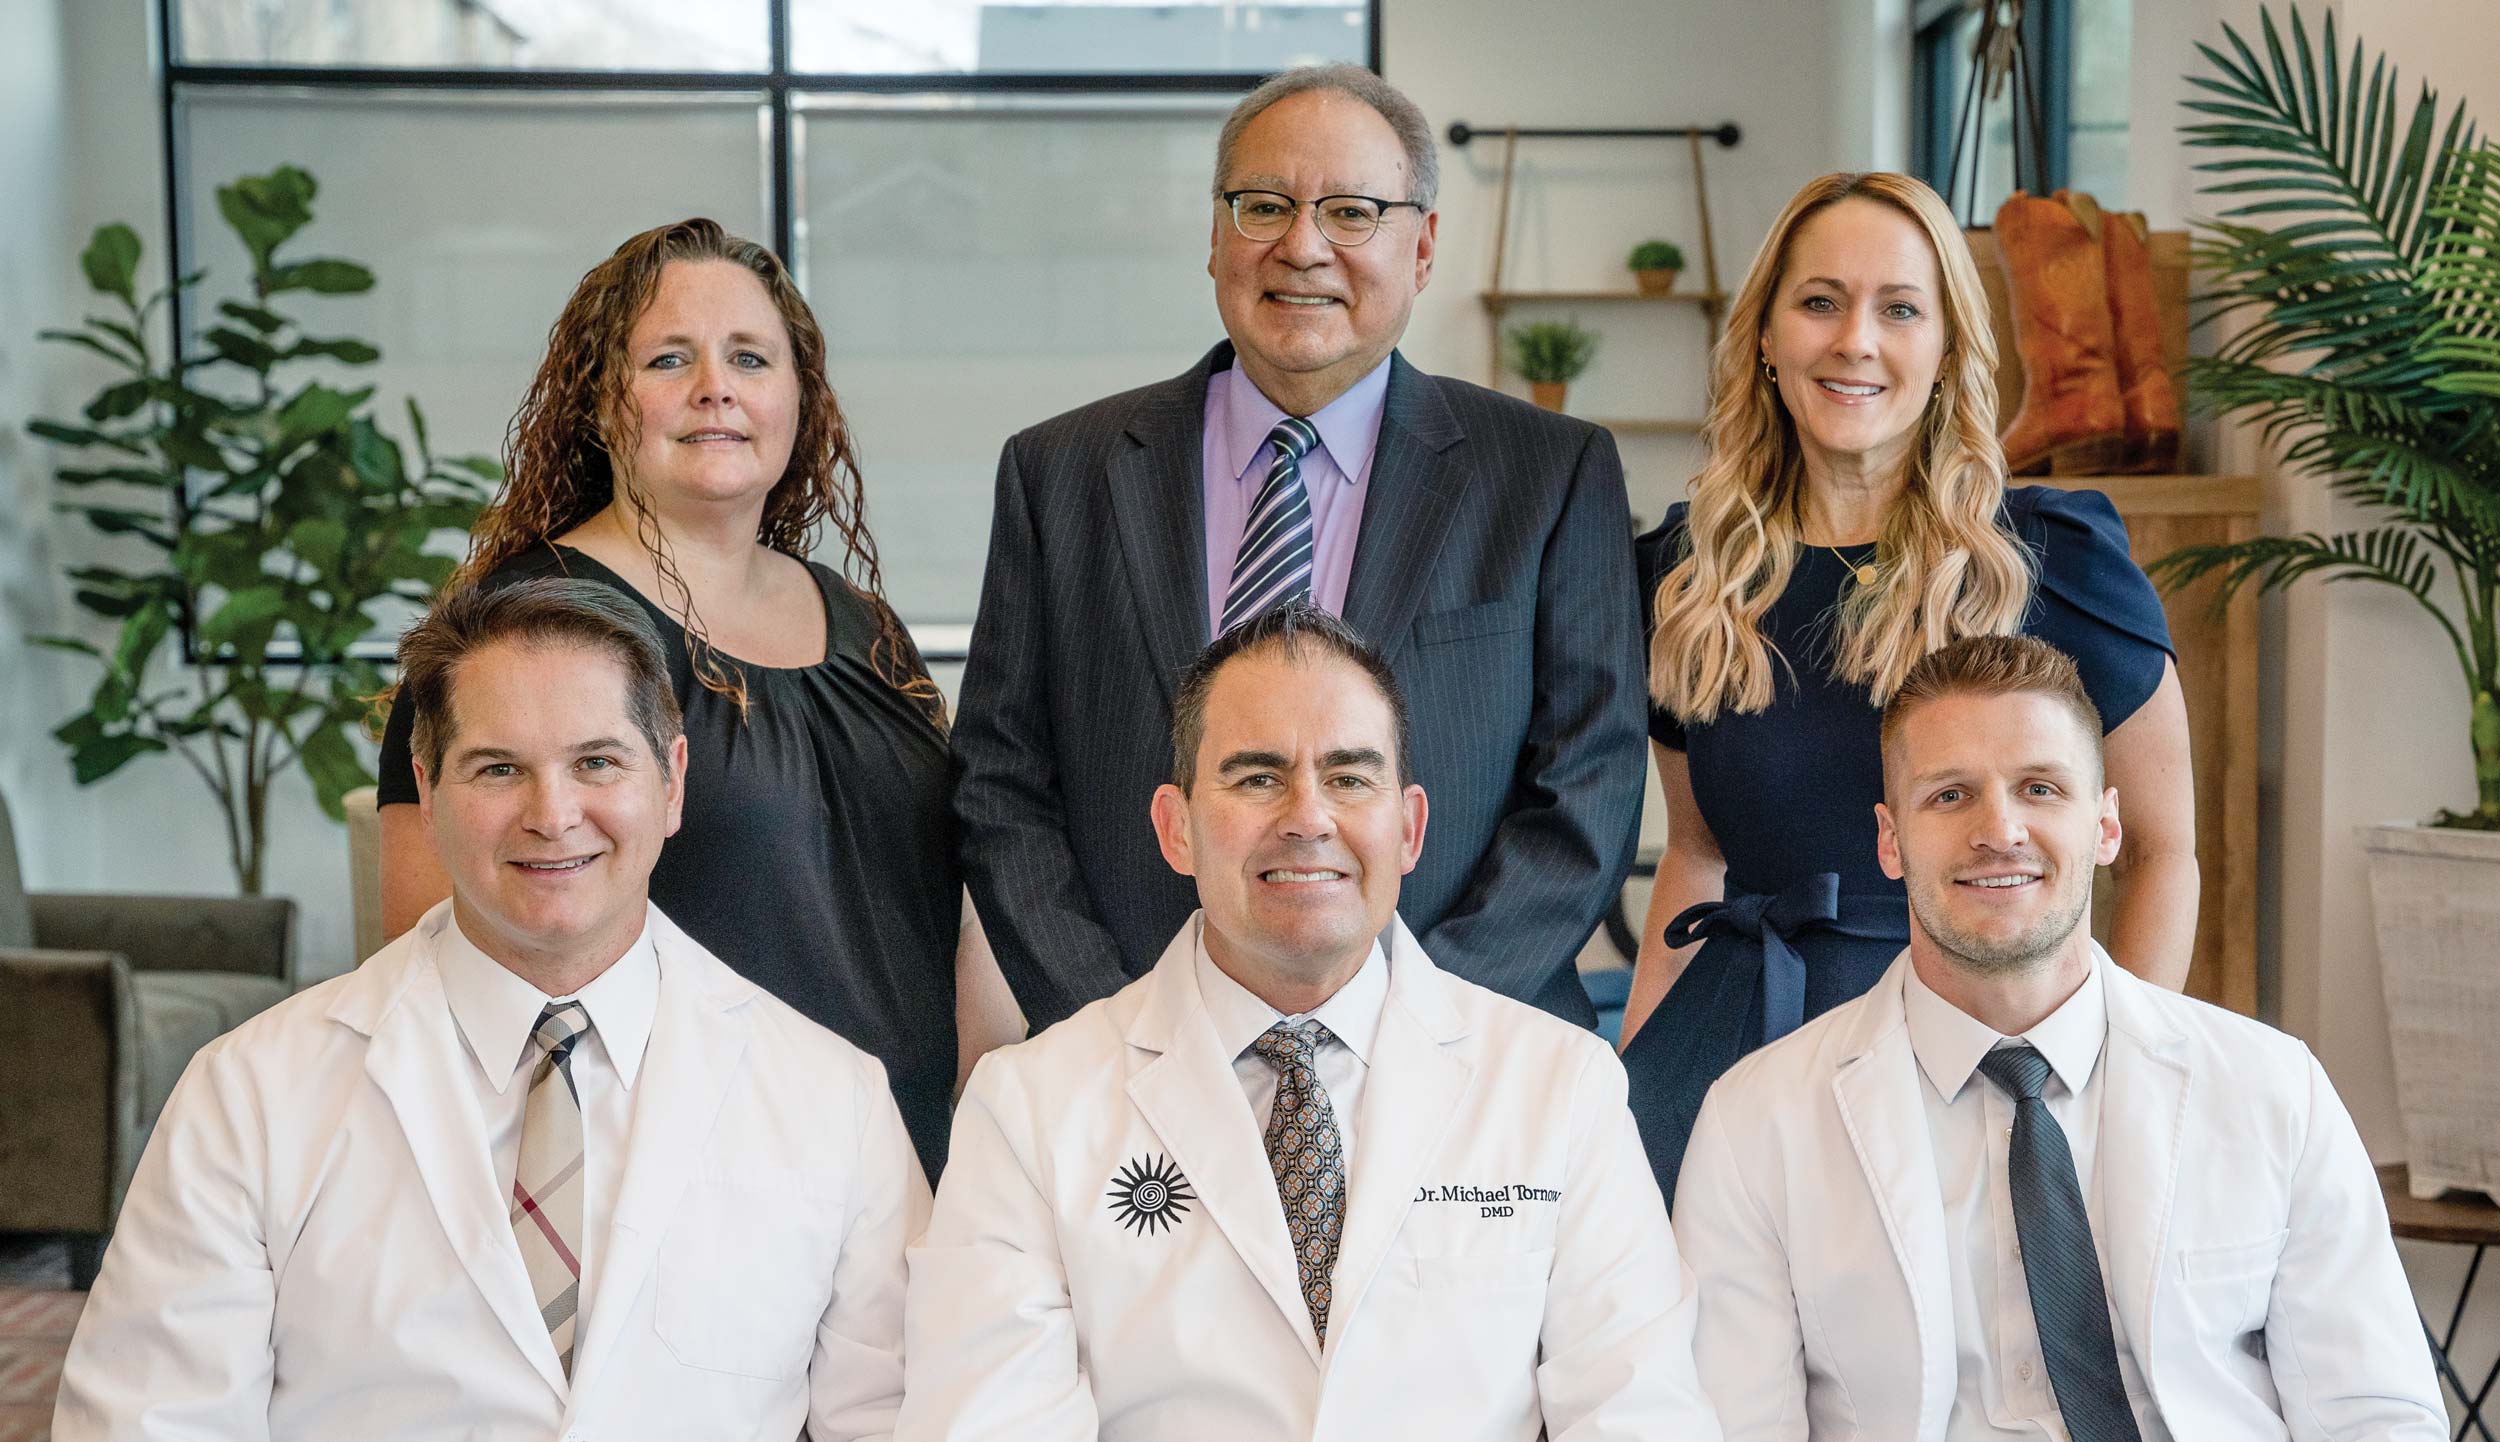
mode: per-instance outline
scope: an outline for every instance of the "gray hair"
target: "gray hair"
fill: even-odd
[[[1412,201],[1431,212],[1437,199],[1438,161],[1435,139],[1422,111],[1402,93],[1368,69],[1350,63],[1290,69],[1277,74],[1244,97],[1231,112],[1220,132],[1216,153],[1214,192],[1224,191],[1240,135],[1260,113],[1290,96],[1322,88],[1345,94],[1372,108],[1390,125],[1404,152],[1409,171],[1408,195],[1383,199]]]

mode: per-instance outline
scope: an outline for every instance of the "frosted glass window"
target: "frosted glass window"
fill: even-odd
[[[767,0],[706,0],[695,6],[676,0],[180,0],[175,19],[181,58],[185,63],[498,69],[521,68],[690,71],[761,71],[769,66]]]
[[[828,108],[803,112],[803,281],[829,339],[830,375],[857,437],[889,597],[924,639],[971,620],[977,604],[999,448],[1010,434],[1075,406],[1180,373],[1223,335],[1205,268],[1214,210],[1209,197],[1214,142],[1227,101],[1217,98],[1140,107],[961,104],[946,109]]]
[[[1242,0],[1016,0],[921,0],[901,7],[886,0],[791,0],[791,55],[795,71],[825,73],[1000,73],[1263,74],[1299,65],[1366,61],[1370,50],[1369,5],[1330,0],[1313,3],[1246,3]]]
[[[338,255],[372,267],[378,284],[367,294],[335,298],[290,292],[281,303],[320,333],[355,335],[378,346],[383,359],[346,376],[380,385],[385,428],[404,433],[403,394],[419,398],[438,451],[494,453],[542,355],[547,331],[583,273],[634,232],[689,216],[710,215],[735,232],[768,240],[760,97],[669,97],[662,102],[456,96],[395,100],[367,94],[307,97],[223,89],[189,92],[180,103],[186,135],[186,264],[210,269],[205,299],[240,293],[248,281],[248,259],[216,210],[215,188],[237,176],[295,163],[320,182],[312,223],[281,256]],[[219,322],[211,306],[194,301],[188,318],[194,330]]]

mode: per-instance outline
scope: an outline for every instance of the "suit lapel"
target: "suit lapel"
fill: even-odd
[[[736,1006],[756,989],[739,979],[654,909],[651,924],[662,973],[652,1030],[636,1084],[624,1164],[609,1232],[599,1255],[565,1423],[569,1427],[583,1398],[591,1395],[641,1292],[678,1202],[703,1156],[726,1092],[744,1068],[750,1021]]]
[[[1943,1209],[1913,1051],[1901,1002],[1904,954],[1868,997],[1847,1053],[1830,1086],[1912,1300],[1920,1373],[1918,1438],[1940,1438],[1954,1397],[1956,1356]]]
[[[1122,438],[1115,440],[1107,471],[1112,513],[1135,605],[1159,685],[1169,701],[1179,674],[1207,643],[1203,438],[1206,387],[1213,372],[1230,358],[1229,345],[1219,345],[1188,374],[1145,390]]]
[[[1132,1074],[1126,1090],[1135,1106],[1166,1147],[1210,1217],[1298,1335],[1315,1367],[1321,1354],[1302,1295],[1276,1184],[1230,1057],[1222,1055],[1193,976],[1197,927],[1195,919],[1180,933],[1150,976],[1154,991],[1129,1031],[1130,1042],[1162,1053]]]
[[[497,1320],[550,1387],[562,1396],[568,1386],[532,1290],[509,1220],[509,1199],[498,1189],[473,1088],[445,1064],[468,1065],[431,956],[432,937],[441,915],[428,916],[402,962],[415,973],[398,999],[372,1021],[365,1072],[388,1101],[409,1144],[418,1175],[456,1256]],[[380,984],[387,979],[368,961],[358,978]]]
[[[2149,1329],[2178,1181],[2185,1112],[2191,1090],[2190,1073],[2176,1055],[2177,1029],[2145,1002],[2139,989],[2145,986],[2102,955],[2094,963],[2101,968],[2109,1019],[2094,1184],[2100,1198],[2109,1291],[2129,1344],[2149,1380],[2156,1342]]]
[[[1471,1086],[1473,1068],[1448,1045],[1468,1033],[1441,993],[1440,978],[1401,920],[1393,920],[1389,956],[1391,984],[1367,1068],[1358,1145],[1332,1286],[1331,1319],[1349,1317],[1356,1309],[1385,1257]]]
[[[1433,381],[1393,352],[1383,418],[1347,589],[1344,618],[1394,662],[1401,652],[1436,559],[1476,477],[1452,449],[1465,436]]]

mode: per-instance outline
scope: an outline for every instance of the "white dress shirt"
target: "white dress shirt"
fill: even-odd
[[[1905,967],[1904,1003],[1909,1036],[1926,1084],[1921,1087],[1945,1219],[1957,1350],[1957,1393],[1945,1432],[1947,1442],[2043,1437],[2068,1442],[2040,1345],[2020,1252],[2007,1175],[2014,1100],[1976,1069],[1989,1051],[2017,1044],[1935,994],[1911,966]],[[2103,982],[2095,968],[2066,1002],[2021,1037],[2047,1060],[2053,1072],[2042,1096],[2068,1141],[2107,1290],[2108,1243],[2094,1178],[2102,1095],[2097,1066],[2109,1028]],[[2118,1366],[2144,1442],[2169,1442],[2122,1323],[2112,1314]]]
[[[1196,945],[1196,980],[1222,1052],[1230,1057],[1255,1122],[1264,1134],[1280,1079],[1275,1065],[1250,1047],[1279,1020],[1294,1024],[1316,1018],[1333,1037],[1315,1050],[1314,1066],[1336,1119],[1347,1176],[1352,1175],[1360,1100],[1389,982],[1387,961],[1377,940],[1355,975],[1316,1009],[1286,1017],[1224,973],[1207,953],[1202,931]]]
[[[540,1054],[530,1037],[545,1007],[555,1002],[578,1000],[592,1023],[587,1045],[575,1045],[569,1065],[581,1108],[585,1149],[579,1316],[591,1317],[598,1271],[619,1188],[633,1112],[632,1090],[653,1026],[661,975],[648,924],[624,955],[572,997],[551,998],[476,947],[447,914],[437,954],[446,998],[473,1065],[458,1068],[474,1088],[499,1193],[508,1202],[518,1161],[532,1069]]]

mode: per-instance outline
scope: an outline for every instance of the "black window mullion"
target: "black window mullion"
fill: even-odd
[[[790,0],[768,0],[770,83],[768,93],[770,142],[770,201],[774,249],[787,270],[797,267],[795,193],[792,98],[790,83]]]

